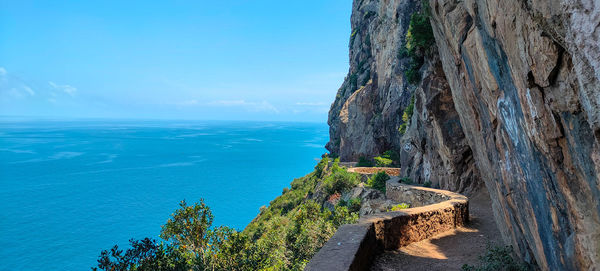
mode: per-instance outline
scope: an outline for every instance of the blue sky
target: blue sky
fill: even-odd
[[[318,0],[126,1],[53,1],[0,0],[0,115],[13,116],[92,118],[195,119],[326,121],[328,109],[347,72],[351,0]]]

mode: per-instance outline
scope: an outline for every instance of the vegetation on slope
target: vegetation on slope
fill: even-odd
[[[368,159],[364,157],[359,157],[359,162],[354,166],[359,167],[374,167],[372,166],[381,167],[395,167],[399,166],[400,162],[400,157],[399,153],[393,150],[389,150],[378,156],[371,158],[373,159]]]
[[[384,171],[380,171],[375,174],[368,179],[367,184],[368,186],[381,191],[381,192],[386,193],[386,181],[390,179],[390,176]]]
[[[410,121],[412,116],[414,112],[414,107],[415,99],[414,94],[411,98],[410,104],[404,109],[402,118],[403,122],[398,129],[401,134],[405,134],[406,132],[407,127],[410,125]]]
[[[420,77],[419,70],[424,62],[424,58],[426,53],[435,42],[432,28],[430,22],[430,8],[427,1],[422,1],[421,10],[411,15],[411,17],[408,30],[405,39],[405,45],[398,54],[402,57],[410,57],[411,61],[408,68],[405,72],[405,76],[409,83],[416,84],[420,81]]]
[[[337,205],[333,211],[323,208],[319,199],[312,196],[319,191],[326,191],[326,198],[333,194],[346,192],[358,183],[358,175],[347,172],[339,166],[337,161],[330,166],[330,158],[324,157],[317,165],[314,172],[293,181],[290,189],[284,190],[283,194],[272,201],[269,207],[261,208],[260,214],[241,232],[225,226],[217,227],[212,226],[213,216],[209,207],[202,200],[190,206],[184,200],[162,228],[159,242],[150,238],[130,241],[131,247],[124,251],[117,246],[109,250],[102,251],[98,259],[98,266],[92,270],[302,270],[311,257],[317,252],[342,224],[357,222],[360,203],[353,200],[349,203]],[[353,208],[351,212],[347,206]]]

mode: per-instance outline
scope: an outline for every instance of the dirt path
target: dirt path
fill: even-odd
[[[487,243],[498,244],[502,243],[494,218],[491,207],[491,203],[487,191],[483,190],[469,198],[470,218],[470,223],[465,227],[461,227],[452,231],[446,232],[429,239],[419,242],[411,244],[396,251],[389,251],[377,257],[371,269],[373,271],[410,270],[422,270],[426,271],[445,270],[461,270],[462,264],[476,264],[478,261],[478,256],[485,252]]]

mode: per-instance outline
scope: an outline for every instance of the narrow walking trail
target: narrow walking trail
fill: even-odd
[[[432,238],[411,244],[395,251],[388,251],[378,256],[373,263],[371,270],[376,271],[409,270],[422,270],[426,271],[447,270],[460,270],[464,264],[469,264],[473,265],[478,263],[478,256],[485,253],[487,243],[498,244],[503,244],[495,221],[488,192],[484,188],[469,198],[470,220],[468,225],[443,233]]]

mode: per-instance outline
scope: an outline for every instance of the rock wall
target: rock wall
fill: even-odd
[[[432,11],[432,26],[443,67],[462,126],[480,172],[492,199],[496,220],[506,242],[513,244],[516,251],[524,260],[536,264],[544,270],[589,270],[600,266],[600,145],[600,111],[598,107],[600,96],[600,2],[591,0],[562,0],[550,1],[528,0],[429,0]]]
[[[409,127],[401,140],[401,176],[408,177],[417,183],[431,182],[433,187],[469,194],[482,186],[480,178],[473,159],[472,152],[463,133],[458,113],[455,108],[450,88],[443,71],[441,63],[435,49],[427,58],[422,70],[422,80],[419,87],[415,88],[415,108]]]
[[[330,141],[326,147],[333,155],[339,155],[342,161],[357,161],[360,157],[371,158],[389,150],[395,150],[401,153],[402,176],[410,177],[416,183],[432,182],[432,186],[464,193],[476,189],[480,183],[477,171],[474,166],[471,151],[464,136],[458,115],[454,107],[449,86],[445,79],[436,50],[427,55],[426,63],[421,69],[423,81],[415,85],[407,84],[404,73],[410,64],[410,58],[400,56],[401,48],[405,46],[405,38],[412,14],[421,8],[421,0],[354,0],[351,20],[352,30],[350,41],[350,70],[338,93],[329,113]],[[416,97],[415,112],[405,135],[398,130],[403,121],[402,117],[404,110],[409,104],[413,95]]]
[[[402,111],[410,102],[412,90],[403,78],[403,63],[398,54],[403,43],[405,33],[408,29],[410,14],[418,8],[418,0],[354,0],[351,20],[352,30],[350,41],[350,67],[348,75],[339,90],[330,111],[328,122],[330,129],[330,141],[326,147],[331,153],[339,155],[342,161],[358,161],[358,157],[372,157],[400,145],[401,134],[397,131],[402,121]]]
[[[409,61],[398,54],[403,45],[411,14],[419,9],[419,0],[355,0],[353,4],[352,33],[350,40],[350,70],[331,108],[329,118],[331,140],[326,147],[344,161],[355,161],[360,157],[372,157],[392,148],[401,152],[402,175],[410,177],[417,183],[432,182],[433,186],[466,193],[477,189],[483,179],[492,200],[497,223],[505,241],[512,245],[521,258],[546,270],[588,270],[600,266],[600,50],[600,3],[596,0],[428,0],[432,15],[431,23],[434,31],[437,48],[429,55],[420,71],[423,80],[415,85],[407,84],[403,74]],[[405,135],[399,132],[404,109],[415,95],[415,110]]]

